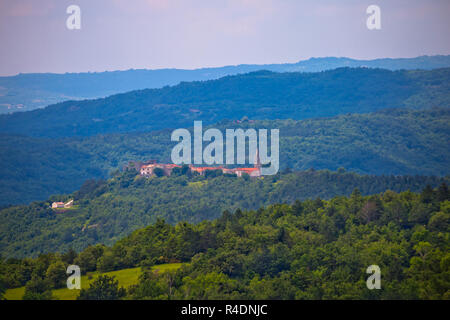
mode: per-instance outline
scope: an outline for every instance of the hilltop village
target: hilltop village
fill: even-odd
[[[149,177],[154,176],[170,176],[175,168],[183,169],[183,166],[174,164],[157,163],[157,160],[149,160],[144,162],[136,161],[131,161],[128,165],[124,167],[124,170],[128,170],[133,169],[139,172],[141,176]],[[261,177],[261,164],[258,151],[257,150],[254,167],[249,167],[227,168],[221,166],[215,167],[198,167],[191,165],[188,166],[188,168],[192,173],[201,175],[205,175],[207,171],[213,171],[220,170],[224,174],[232,174],[241,177],[246,174],[251,177]]]
[[[197,173],[201,175],[205,175],[208,170],[212,171],[217,170],[221,170],[223,174],[234,174],[239,177],[241,177],[245,174],[247,174],[251,177],[261,177],[261,168],[256,163],[255,166],[246,168],[236,168],[214,167],[196,167],[192,165],[189,165],[189,170],[193,173]],[[156,175],[154,170],[161,169],[165,176],[170,176],[174,168],[182,168],[182,166],[174,164],[167,164],[157,163],[156,162],[143,164],[142,166],[136,168],[140,173],[140,175],[148,177]]]

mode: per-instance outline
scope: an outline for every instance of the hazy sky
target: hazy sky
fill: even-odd
[[[420,55],[450,54],[450,0],[220,0],[0,0],[0,75],[34,72],[75,72],[146,68],[192,68],[250,63],[255,64],[293,62],[311,57],[340,56],[369,59],[383,57],[412,57]],[[381,8],[382,29],[370,31],[366,26],[366,8],[374,3]],[[66,26],[66,8],[74,3],[81,8],[81,30],[69,30]]]

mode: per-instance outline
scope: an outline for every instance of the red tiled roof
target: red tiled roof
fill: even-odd
[[[163,167],[168,168],[181,167],[181,166],[174,164],[148,164],[150,165],[145,165],[140,168],[143,169],[157,167]]]
[[[221,170],[224,168],[220,167],[191,167],[190,169],[194,171],[198,171],[202,172],[200,171],[213,170]]]
[[[217,167],[196,167],[192,165],[188,166],[191,170],[192,171],[202,173],[205,171],[210,170],[221,170],[229,172],[236,172],[238,171],[251,173],[252,172],[258,171],[261,169],[253,167],[247,168],[225,168],[221,166]],[[181,168],[181,166],[180,165],[172,164],[159,164],[155,163],[157,164],[151,164],[142,166],[140,170],[144,170],[148,168],[156,168],[158,167],[168,169],[172,169],[176,167]]]
[[[166,164],[163,166],[171,168],[178,167],[182,167],[180,165],[172,164]]]
[[[248,171],[250,172],[257,171],[260,169],[256,168],[237,168],[234,170],[239,171]]]

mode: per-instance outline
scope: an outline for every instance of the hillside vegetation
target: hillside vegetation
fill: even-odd
[[[169,223],[174,224],[180,221],[197,222],[207,219],[217,218],[224,210],[247,209],[255,209],[275,203],[291,203],[297,200],[316,198],[328,199],[339,195],[349,195],[356,187],[365,195],[383,192],[389,189],[397,192],[409,190],[419,191],[428,185],[435,187],[444,182],[448,182],[448,178],[416,176],[361,176],[354,173],[322,171],[293,172],[269,176],[259,179],[239,178],[234,176],[221,175],[215,176],[214,170],[208,177],[183,174],[178,176],[145,178],[138,175],[134,170],[117,174],[108,181],[88,181],[73,195],[53,196],[47,201],[35,202],[30,205],[6,208],[0,211],[0,251],[3,256],[14,257],[35,256],[42,252],[57,251],[62,252],[73,246],[77,251],[96,243],[112,244],[135,230],[155,222],[158,218],[162,218]],[[50,208],[51,201],[66,201],[73,198],[77,208],[62,212]]]
[[[392,70],[409,69],[421,69],[425,70],[450,67],[450,56],[422,56],[414,58],[392,59],[358,60],[347,58],[313,58],[295,63],[258,65],[242,65],[213,68],[204,68],[191,70],[173,69],[145,70],[134,70],[101,72],[53,74],[49,73],[29,74],[22,74],[0,78],[0,113],[9,113],[19,111],[27,111],[63,101],[70,100],[105,97],[114,94],[135,90],[151,88],[159,88],[169,85],[176,85],[182,81],[194,81],[215,79],[226,76],[263,70],[279,72],[315,72],[344,67],[363,67],[380,68]]]
[[[332,116],[349,113],[366,113],[388,108],[411,108],[450,107],[450,68],[427,71],[391,71],[379,69],[357,68],[359,69],[342,68],[318,73],[277,73],[263,71],[227,77],[210,81],[184,82],[176,86],[136,91],[115,95],[102,99],[78,101],[69,101],[49,106],[43,109],[0,116],[0,132],[33,136],[50,137],[88,136],[97,134],[151,131],[169,128],[191,127],[194,120],[202,120],[207,124],[213,124],[225,119],[240,119],[246,115],[251,119],[301,119]]]
[[[140,282],[138,280],[142,273],[142,269],[139,267],[135,268],[129,268],[115,271],[105,272],[102,273],[97,271],[88,273],[82,276],[80,283],[82,289],[88,289],[89,287],[100,275],[105,276],[114,277],[118,282],[121,287],[128,289],[132,286],[136,285]],[[77,290],[70,290],[67,288],[53,288],[52,293],[52,298],[56,300],[76,300],[81,291]],[[6,290],[4,297],[8,300],[22,300],[26,289],[25,286]],[[178,269],[183,265],[179,263],[173,263],[171,264],[164,264],[156,265],[149,270],[156,272],[164,272]]]
[[[84,299],[100,298],[167,299],[449,299],[450,245],[450,195],[447,186],[442,185],[437,189],[426,188],[420,194],[409,192],[398,193],[387,191],[381,194],[363,197],[357,190],[348,197],[335,197],[327,201],[319,200],[296,201],[293,205],[280,204],[249,211],[236,210],[233,214],[227,211],[213,221],[204,221],[196,225],[181,222],[174,226],[161,220],[124,238],[110,247],[99,245],[89,247],[77,254],[71,250],[63,254],[44,254],[35,259],[0,260],[0,282],[9,288],[26,284],[25,295],[28,299],[50,299],[52,288],[58,288],[66,280],[65,265],[73,263],[79,265],[83,273],[95,271],[104,272],[142,266],[143,272],[136,285],[124,290],[119,289],[113,278],[101,278],[79,294]],[[382,290],[369,290],[366,286],[367,268],[372,265],[380,266]],[[160,263],[176,262],[190,262],[177,270],[155,273],[151,268]]]
[[[213,126],[223,130],[230,128],[280,128],[280,165],[282,169],[289,167],[299,171],[311,168],[336,170],[341,167],[363,174],[426,175],[448,175],[450,171],[449,161],[450,157],[450,112],[448,108],[417,111],[409,110],[386,110],[374,113],[345,115],[325,119],[291,120],[269,120],[239,123],[224,121]],[[4,135],[0,136],[0,205],[28,203],[35,200],[44,200],[53,194],[70,193],[78,189],[85,180],[92,178],[107,178],[110,171],[120,168],[130,160],[140,160],[155,159],[159,161],[169,163],[171,150],[176,143],[170,141],[170,129],[156,132],[100,135],[91,137],[54,139]]]

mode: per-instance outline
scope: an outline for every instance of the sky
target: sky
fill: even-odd
[[[50,72],[58,73],[73,72],[94,72],[135,69],[182,68],[188,69],[242,64],[290,63],[314,57],[336,56],[363,59],[409,57],[424,55],[450,54],[450,0],[214,0],[0,0],[0,75],[13,75],[19,73]],[[367,16],[366,10],[369,5],[378,5],[381,10],[381,30],[369,30],[366,25]],[[78,5],[81,10],[81,30],[70,30],[65,26],[69,15],[65,12],[69,5]]]

